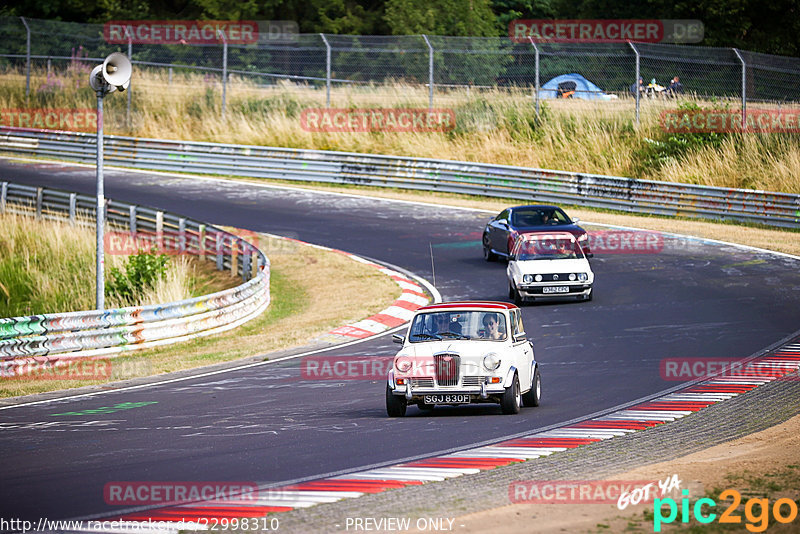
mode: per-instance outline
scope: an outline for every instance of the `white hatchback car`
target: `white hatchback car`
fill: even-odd
[[[517,414],[523,401],[526,406],[538,406],[541,392],[541,381],[532,343],[525,336],[521,311],[517,306],[502,302],[465,301],[435,304],[419,308],[411,322],[406,336],[393,335],[394,342],[404,345],[395,357],[386,388],[386,406],[388,415],[394,417],[405,416],[407,405],[415,404],[422,410],[431,410],[437,405],[456,405],[474,403],[499,403],[504,414]]]
[[[517,305],[521,305],[524,301],[557,298],[571,298],[579,300],[592,300],[594,274],[582,249],[575,239],[574,235],[568,232],[521,234],[514,245],[507,268],[507,274],[509,285],[509,296]]]

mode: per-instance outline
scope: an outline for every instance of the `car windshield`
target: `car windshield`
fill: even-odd
[[[512,226],[517,227],[549,226],[566,225],[572,223],[571,219],[560,209],[556,208],[517,208],[512,212],[511,221]]]
[[[572,236],[533,236],[527,235],[517,241],[513,253],[514,258],[519,261],[570,259],[579,259],[584,258],[583,252]]]
[[[448,311],[444,312],[433,312],[416,315],[410,328],[409,339],[411,343],[456,339],[469,340],[474,339],[496,341],[504,341],[507,337],[506,319],[504,314],[500,312],[478,311]]]

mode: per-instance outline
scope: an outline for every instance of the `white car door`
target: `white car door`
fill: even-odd
[[[531,365],[533,357],[531,347],[525,335],[521,317],[521,312],[518,308],[511,310],[511,321],[512,345],[515,352],[516,367],[517,367],[521,391],[526,391],[530,388],[532,379],[531,372]]]

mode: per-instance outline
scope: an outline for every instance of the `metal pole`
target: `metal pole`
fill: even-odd
[[[427,36],[424,34],[422,35],[429,49],[429,109],[433,108],[434,75],[434,50]]]
[[[634,85],[635,89],[635,98],[636,102],[635,109],[635,118],[636,126],[638,127],[640,123],[640,92],[639,88],[640,68],[640,55],[637,49],[634,44],[628,41],[629,46],[631,47],[635,54],[636,59],[635,64],[635,81]]]
[[[735,53],[742,65],[741,82],[741,98],[742,102],[741,119],[742,123],[741,126],[743,131],[747,128],[746,121],[746,64],[744,58],[736,48],[733,48],[734,53]]]
[[[326,107],[330,108],[330,101],[331,79],[331,48],[329,43],[324,34],[320,32],[319,36],[320,35],[325,45],[327,50],[326,55]]]
[[[96,175],[96,308],[100,311],[104,310],[104,210],[105,206],[104,191],[103,164],[103,101],[104,91],[100,89],[97,93],[97,152]]]
[[[529,39],[535,51],[535,103],[536,115],[539,116],[540,112],[540,97],[539,93],[540,83],[539,56],[539,50],[534,41],[532,36],[529,36]]]
[[[30,29],[27,22],[24,17],[20,17],[20,18],[26,29],[26,94],[26,100],[29,96],[30,92],[30,82],[31,60],[31,34]]]
[[[223,70],[222,79],[222,100],[221,117],[224,121],[225,118],[226,106],[226,96],[227,74],[227,67],[228,45],[226,37],[222,30],[218,30],[218,34],[223,41]]]
[[[126,124],[127,128],[131,128],[131,99],[132,87],[129,85],[127,89],[127,97],[126,120]],[[132,62],[132,28],[129,26],[126,27],[126,32],[128,39],[128,59]]]

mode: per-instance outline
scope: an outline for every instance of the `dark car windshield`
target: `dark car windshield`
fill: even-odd
[[[511,221],[512,226],[517,227],[548,226],[568,225],[572,223],[571,219],[560,209],[556,208],[517,208],[512,212]]]

